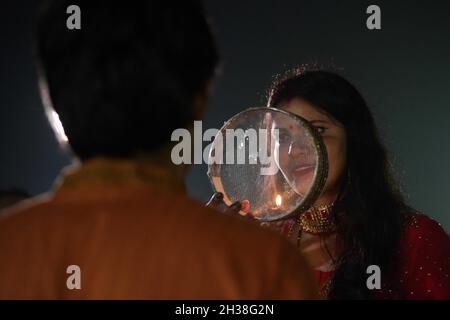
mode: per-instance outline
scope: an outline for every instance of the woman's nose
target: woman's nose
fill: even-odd
[[[301,156],[304,152],[304,148],[301,148],[298,143],[292,142],[289,147],[288,152],[289,156],[293,158],[295,158]]]
[[[312,145],[308,145],[307,143],[292,142],[289,147],[288,152],[289,156],[292,158],[309,158],[314,151],[314,147]]]

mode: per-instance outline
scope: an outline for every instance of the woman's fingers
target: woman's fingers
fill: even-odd
[[[254,217],[250,211],[250,203],[248,200],[236,201],[232,205],[228,206],[224,203],[223,198],[223,193],[217,192],[211,197],[206,206],[217,210],[222,212],[226,214],[234,215],[238,214],[242,217],[248,219],[253,219]]]
[[[225,210],[224,213],[229,214],[236,215],[234,214],[239,214],[239,212],[241,209],[241,203],[238,201],[237,201],[234,203]]]
[[[241,203],[241,211],[245,213],[249,213],[250,207],[250,202],[247,200],[242,200]]]
[[[241,208],[239,212],[240,216],[245,219],[252,220],[256,219],[255,218],[255,217],[250,210],[250,202],[247,200],[242,200],[241,203]]]

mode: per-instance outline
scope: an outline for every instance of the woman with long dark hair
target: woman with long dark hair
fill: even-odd
[[[426,216],[416,212],[406,204],[393,178],[386,150],[380,140],[373,117],[364,99],[354,86],[336,73],[319,70],[296,69],[276,81],[269,90],[268,106],[285,110],[303,117],[319,132],[327,149],[329,168],[329,173],[323,193],[311,209],[290,219],[279,222],[266,224],[284,234],[297,245],[314,269],[323,297],[330,299],[450,299],[450,238],[438,223]],[[381,276],[381,288],[377,289],[376,281],[370,286],[371,273],[379,271]]]
[[[317,70],[296,69],[275,82],[269,91],[268,106],[287,110],[308,120],[319,132],[327,148],[329,163],[329,174],[323,194],[309,212],[301,214],[287,230],[290,237],[296,237],[300,248],[314,267],[324,295],[330,298],[426,298],[450,298],[450,238],[438,223],[424,215],[418,213],[406,205],[392,176],[386,150],[380,140],[373,117],[364,99],[355,87],[344,78],[332,72]],[[373,264],[381,269],[381,290],[370,290],[367,285],[368,269]]]

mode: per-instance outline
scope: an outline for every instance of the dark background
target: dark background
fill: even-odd
[[[439,220],[450,231],[450,185],[449,148],[450,88],[448,77],[450,73],[450,1],[312,1],[241,1],[236,0],[218,1],[206,1],[223,59],[222,73],[216,81],[208,112],[205,117],[204,128],[219,128],[227,118],[246,107],[264,105],[266,91],[274,75],[301,64],[315,62],[334,65],[343,69],[343,74],[359,88],[371,107],[386,143],[391,151],[398,178],[410,204],[419,210]],[[71,161],[59,148],[45,117],[39,98],[31,50],[31,37],[36,0],[1,1],[0,8],[0,36],[1,42],[0,71],[0,188],[20,187],[35,195],[48,191],[60,169]],[[197,165],[192,168],[187,180],[189,195],[204,201],[210,196],[211,190],[206,174],[206,167]],[[382,30],[366,29],[366,7],[374,3],[381,7]]]

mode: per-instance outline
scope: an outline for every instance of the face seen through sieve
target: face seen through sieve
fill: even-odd
[[[256,219],[263,221],[272,221],[282,219],[288,216],[311,200],[311,191],[316,179],[318,161],[317,140],[311,135],[311,130],[306,121],[294,115],[277,109],[263,108],[245,110],[232,118],[221,128],[221,132],[231,129],[237,129],[245,130],[249,129],[258,130],[263,129],[265,139],[258,139],[258,150],[265,149],[270,153],[266,155],[274,159],[273,165],[276,169],[272,175],[260,175],[261,169],[268,166],[258,158],[257,163],[235,164],[209,164],[209,175],[215,190],[224,193],[224,200],[227,205],[239,201],[247,200],[245,206]],[[248,147],[248,143],[236,143],[232,149],[232,155]],[[246,156],[262,156],[254,153],[246,151]],[[229,152],[227,144],[224,151]]]
[[[309,190],[313,182],[316,165],[316,152],[313,140],[308,131],[295,123],[290,119],[279,118],[278,121],[274,121],[274,128],[278,128],[279,138],[275,145],[275,149],[277,165],[279,169],[293,190],[301,196],[305,196]]]

